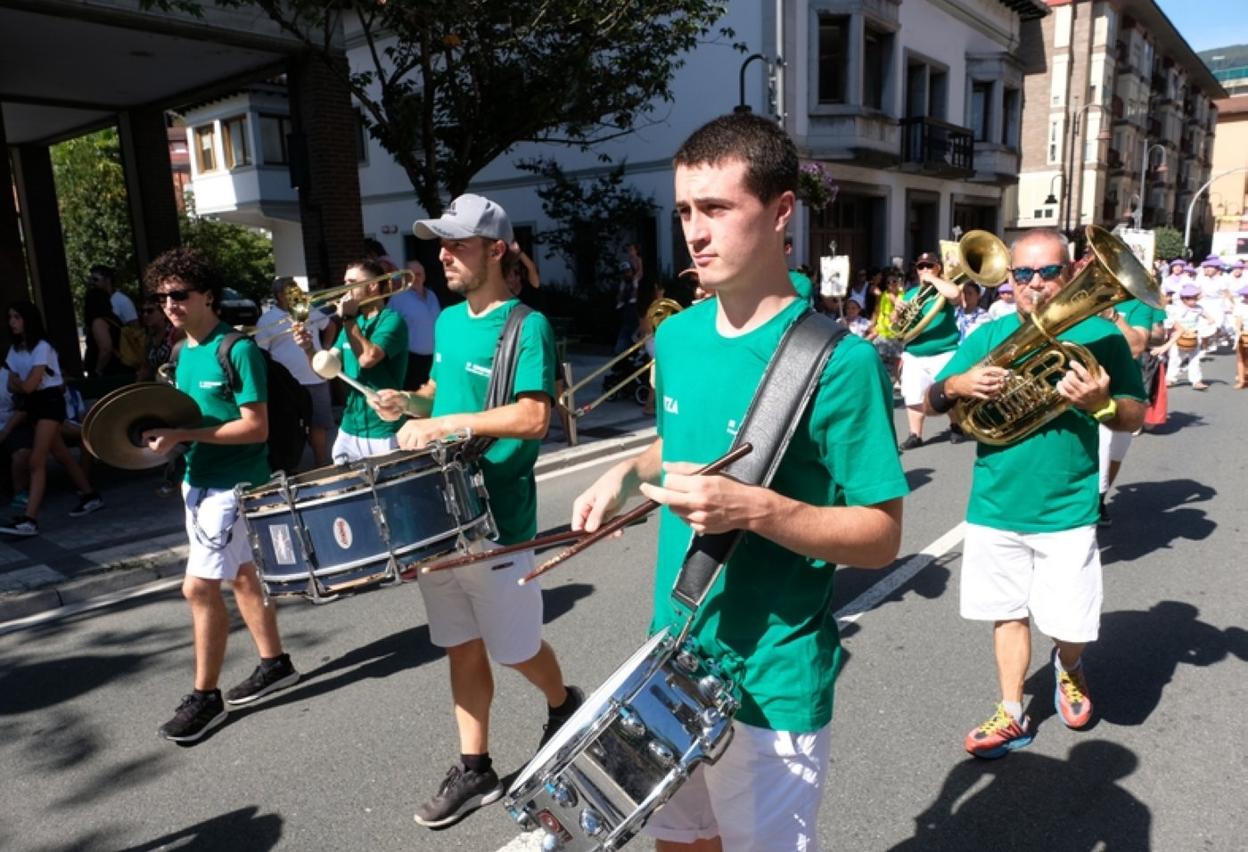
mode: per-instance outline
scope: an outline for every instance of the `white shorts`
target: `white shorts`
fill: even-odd
[[[645,826],[644,832],[655,839],[685,844],[720,836],[724,852],[813,852],[818,849],[817,815],[823,795],[830,754],[830,725],[812,733],[797,734],[760,728],[736,722],[733,740],[722,757],[714,765],[701,764],[670,800],[657,810]]]
[[[901,353],[901,368],[900,383],[903,400],[906,406],[919,406],[923,404],[925,395],[939,373],[953,357],[954,351],[928,356],[915,355],[906,350]]]
[[[397,435],[386,438],[362,438],[348,434],[340,429],[337,434],[331,452],[331,458],[335,464],[341,464],[376,455],[383,455],[392,451],[398,449]]]
[[[1040,631],[1051,638],[1071,642],[1091,642],[1097,639],[1103,594],[1101,566],[1095,524],[1053,533],[1016,533],[967,523],[963,551],[960,590],[961,617],[972,620],[1003,621],[1031,617]]]
[[[531,660],[540,650],[543,619],[543,600],[539,584],[533,581],[521,587],[517,581],[534,568],[533,551],[524,551],[492,560],[420,575],[418,581],[424,602],[433,644],[444,649],[482,638],[491,657],[500,664],[513,665]]]
[[[242,565],[254,562],[248,541],[242,510],[232,489],[196,488],[183,481],[182,491],[186,507],[185,524],[189,545],[186,574],[208,580],[233,581]]]
[[[1129,432],[1112,430],[1103,425],[1099,425],[1099,455],[1100,477],[1099,490],[1103,494],[1109,489],[1109,462],[1122,462],[1125,458],[1133,439],[1133,434]]]

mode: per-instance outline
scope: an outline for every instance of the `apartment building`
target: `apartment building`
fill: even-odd
[[[1075,230],[1086,224],[1184,227],[1188,204],[1210,175],[1218,111],[1213,101],[1226,95],[1216,79],[1152,0],[1046,0],[1053,13],[1042,21],[1035,36],[1042,39],[1045,69],[1026,79],[1022,150],[1022,169],[1011,227],[1049,226]],[[1207,229],[1207,223],[1198,220],[1193,229]]]
[[[1208,193],[1207,204],[1215,232],[1241,232],[1248,238],[1248,93],[1218,101],[1217,129],[1213,151],[1212,172],[1214,176],[1221,175],[1211,185]],[[1237,250],[1236,254],[1246,254],[1248,250]]]

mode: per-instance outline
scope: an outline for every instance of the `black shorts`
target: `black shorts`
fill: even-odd
[[[60,386],[37,390],[26,397],[22,410],[26,413],[27,420],[32,424],[41,420],[52,420],[59,423],[65,421],[66,415],[64,388]]]

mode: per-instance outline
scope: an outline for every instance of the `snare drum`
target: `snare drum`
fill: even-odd
[[[713,661],[701,655],[690,640],[679,647],[666,628],[653,637],[591,695],[522,771],[503,802],[512,816],[524,829],[544,828],[543,849],[575,852],[618,849],[631,839],[660,805],[667,801],[700,763],[714,763],[728,747],[732,736],[732,719],[739,705],[728,682]]]
[[[335,593],[377,581],[398,579],[398,560],[410,563],[445,554],[496,533],[479,472],[458,454],[459,443],[414,452],[400,451],[339,466],[320,468],[292,477],[280,473],[263,486],[244,491],[240,495],[251,548],[265,588],[270,595],[303,594],[318,602],[332,598]]]

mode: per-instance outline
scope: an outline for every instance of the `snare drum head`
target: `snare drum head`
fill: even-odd
[[[522,791],[535,782],[542,783],[541,773],[551,765],[570,742],[578,738],[599,719],[613,697],[630,696],[663,661],[665,654],[655,652],[668,636],[668,627],[653,636],[584,701],[581,706],[524,768],[511,786],[508,795],[516,799],[523,795]]]

